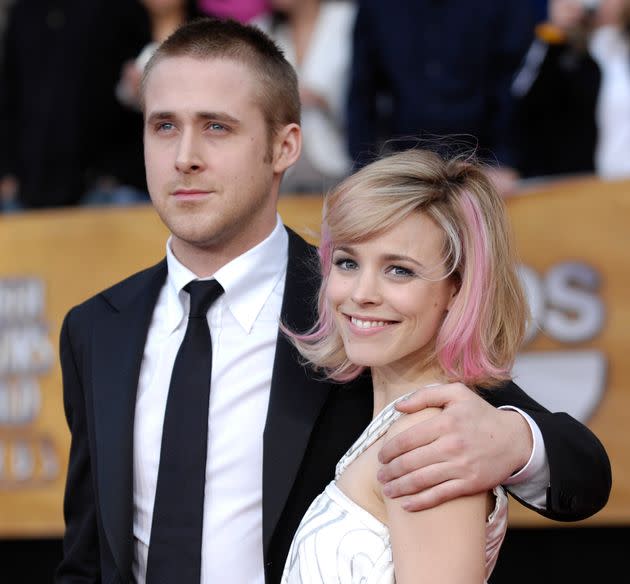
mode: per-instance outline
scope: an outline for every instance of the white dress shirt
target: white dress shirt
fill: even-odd
[[[213,357],[208,429],[208,441],[202,547],[201,583],[264,584],[262,528],[262,470],[263,438],[288,258],[288,235],[278,217],[276,228],[266,240],[218,270],[213,276],[226,290],[207,312],[212,339]],[[135,412],[133,484],[134,515],[133,520],[134,548],[133,573],[136,583],[145,583],[146,566],[158,472],[163,423],[172,367],[186,328],[190,297],[182,288],[197,276],[176,260],[168,242],[167,249],[168,277],[158,299],[148,333],[139,380]]]
[[[518,408],[510,406],[502,406],[498,409],[512,410],[521,414],[529,426],[533,444],[531,455],[526,465],[506,480],[503,484],[511,493],[535,507],[541,509],[546,509],[546,500],[547,488],[550,484],[550,474],[547,455],[542,434],[539,428],[532,418],[523,411]]]
[[[207,311],[213,350],[202,546],[201,584],[228,582],[232,584],[264,584],[264,568],[262,534],[262,496],[263,438],[288,258],[288,236],[279,218],[275,229],[266,240],[218,270],[213,276],[226,291]],[[140,373],[135,412],[133,459],[133,527],[134,545],[133,574],[135,583],[144,584],[159,463],[162,430],[172,368],[187,325],[189,297],[183,290],[185,285],[198,277],[176,259],[168,241],[166,248],[168,275],[157,301],[149,329]],[[527,479],[526,492],[518,494],[543,508],[548,471],[540,429],[525,414],[534,436],[534,451],[527,467],[511,479],[516,483]],[[535,476],[543,477],[536,483]]]

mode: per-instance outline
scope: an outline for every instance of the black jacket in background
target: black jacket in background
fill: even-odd
[[[541,177],[554,175],[591,173],[595,171],[594,157],[597,140],[597,129],[595,115],[601,77],[599,67],[586,51],[580,51],[568,44],[549,45],[537,40],[530,50],[532,57],[527,59],[514,85],[515,103],[515,116],[518,139],[518,167],[523,177]],[[535,52],[543,53],[542,61],[535,59]]]
[[[535,24],[530,0],[388,0],[360,0],[354,33],[350,91],[348,103],[348,137],[351,156],[359,167],[371,160],[381,141],[393,139],[391,148],[398,150],[417,145],[445,150],[447,154],[479,145],[478,156],[509,166],[514,164],[511,140],[511,82],[533,38]],[[458,136],[444,141],[443,136]]]

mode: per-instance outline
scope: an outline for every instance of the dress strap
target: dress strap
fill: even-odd
[[[395,408],[396,404],[412,395],[416,391],[412,391],[398,398],[383,408],[373,419],[360,436],[341,459],[336,466],[335,479],[338,479],[345,469],[349,465],[375,442],[388,431],[392,424],[404,414]]]

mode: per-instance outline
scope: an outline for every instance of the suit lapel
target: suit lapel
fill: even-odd
[[[263,547],[266,554],[274,530],[286,502],[305,452],[313,427],[330,391],[327,385],[317,381],[311,372],[299,364],[299,354],[281,332],[278,337],[274,364],[269,405],[264,435],[263,476]],[[316,261],[312,248],[289,229],[289,256],[282,311],[282,321],[295,330],[304,331],[312,325],[315,306],[314,301],[317,291],[319,280],[309,265]]]
[[[135,403],[139,375],[148,329],[156,302],[167,273],[166,261],[163,262],[102,294],[112,308],[94,327],[93,350],[93,398],[97,455],[96,459],[102,522],[113,556],[124,581],[129,580],[132,560],[133,482],[133,434]]]

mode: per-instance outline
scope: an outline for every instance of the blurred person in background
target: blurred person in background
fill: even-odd
[[[281,193],[320,193],[332,187],[350,172],[351,164],[347,146],[346,119],[346,109],[351,56],[352,32],[356,15],[356,5],[354,1],[336,0],[270,0],[271,13],[252,21],[274,39],[298,73],[302,110],[303,150],[299,160],[285,175],[281,187]]]
[[[116,101],[114,90],[123,62],[138,53],[149,39],[145,16],[135,0],[16,0],[9,11],[4,42],[3,62],[0,68],[0,124],[3,129],[0,145],[0,189],[3,209],[19,208],[34,209],[78,204],[88,190],[113,190],[126,185],[133,198],[146,191],[141,148],[130,148],[135,136],[141,133],[142,124]]]
[[[140,116],[140,85],[144,67],[157,47],[180,26],[189,20],[202,14],[199,9],[197,0],[139,0],[146,11],[150,27],[151,41],[144,47],[137,57],[126,62],[123,67],[120,79],[116,87],[116,94],[121,103],[132,109],[136,110]]]
[[[348,110],[349,151],[358,166],[362,166],[380,152],[382,142],[392,139],[391,148],[401,150],[437,137],[457,135],[465,148],[478,145],[478,156],[494,164],[491,177],[502,194],[508,194],[515,188],[518,175],[514,169],[515,161],[511,140],[511,102],[510,87],[515,73],[532,40],[535,25],[533,2],[520,0],[480,0],[472,4],[466,0],[446,0],[439,2],[431,0],[360,0],[354,35],[352,72]]]
[[[266,14],[269,10],[269,0],[197,0],[198,5],[201,12],[206,15],[224,19],[229,18],[236,20],[242,23],[247,23],[256,17]]]
[[[531,0],[534,7],[535,19],[537,23],[543,22],[547,19],[548,13],[548,4],[547,0]]]
[[[630,177],[630,0],[552,0],[549,4],[549,22],[540,26],[522,68],[514,81],[513,91],[516,101],[516,116],[520,146],[519,167],[524,176],[544,176],[594,172],[604,178]]]

